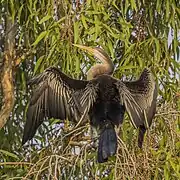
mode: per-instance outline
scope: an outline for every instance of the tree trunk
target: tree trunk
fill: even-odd
[[[4,51],[3,60],[3,64],[0,70],[1,72],[1,81],[2,95],[3,99],[2,106],[0,112],[0,129],[3,128],[7,121],[13,108],[14,104],[14,93],[13,74],[13,70],[15,54],[15,48],[14,50],[15,44],[15,39],[16,29],[15,25],[13,21],[7,14],[6,21],[5,38]]]

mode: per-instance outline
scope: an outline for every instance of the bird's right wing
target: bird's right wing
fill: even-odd
[[[66,119],[77,122],[83,119],[86,115],[93,104],[97,96],[97,88],[90,81],[76,80],[71,78],[67,76],[55,67],[50,67],[40,74],[33,78],[29,81],[29,85],[36,85],[36,89],[33,91],[33,95],[30,102],[27,112],[27,118],[24,130],[23,138],[22,143],[23,144],[28,140],[32,139],[37,129],[45,118],[54,118],[63,120]]]
[[[151,73],[148,69],[144,69],[140,77],[137,81],[127,82],[118,81],[116,84],[118,91],[119,89],[119,94],[121,102],[124,105],[132,123],[136,128],[144,124],[147,129],[151,124],[152,120],[154,116],[156,108],[157,88],[156,83]]]

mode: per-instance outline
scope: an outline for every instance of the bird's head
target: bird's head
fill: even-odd
[[[81,49],[86,50],[89,54],[93,55],[103,63],[101,64],[96,64],[96,65],[91,67],[87,74],[87,79],[89,80],[94,78],[98,76],[103,74],[107,74],[112,75],[112,74],[114,70],[114,65],[107,53],[101,48],[97,47],[94,48],[82,45],[75,44],[73,45]]]

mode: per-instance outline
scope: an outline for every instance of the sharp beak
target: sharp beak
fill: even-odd
[[[81,49],[85,50],[90,54],[94,56],[102,62],[104,63],[108,63],[107,62],[111,64],[112,67],[113,65],[113,64],[111,60],[107,54],[103,49],[97,47],[93,48],[81,45],[76,44],[72,44],[75,46]]]
[[[75,46],[81,49],[85,50],[90,53],[90,54],[95,55],[96,51],[96,49],[89,47],[81,45],[76,44],[72,44]]]

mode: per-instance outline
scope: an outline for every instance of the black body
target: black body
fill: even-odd
[[[116,80],[110,76],[106,75],[100,75],[102,76],[98,76],[95,80],[99,85],[98,97],[92,108],[91,108],[89,113],[90,123],[94,128],[92,128],[97,130],[99,135],[98,156],[98,163],[102,163],[108,160],[108,157],[113,155],[116,153],[117,147],[117,136],[114,127],[119,125],[122,124],[124,116],[125,111],[125,107],[124,106],[120,104],[120,101],[119,92],[115,84]]]

